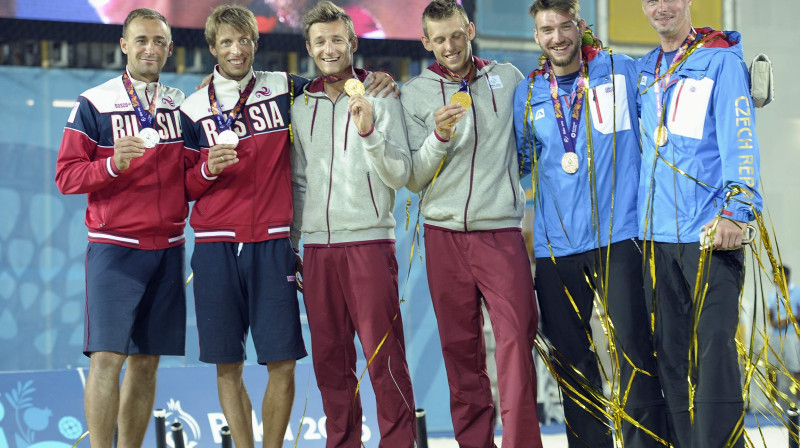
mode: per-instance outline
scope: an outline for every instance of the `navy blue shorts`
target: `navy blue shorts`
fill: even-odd
[[[185,246],[181,246],[160,250],[140,250],[109,244],[89,242],[87,250],[86,261],[86,308],[84,352],[88,357],[92,352],[108,351],[126,354],[173,355],[182,356],[185,352],[186,317],[186,291],[183,278],[185,266]]]
[[[200,361],[214,364],[239,362],[246,359],[245,347],[248,329],[252,329],[252,336],[259,364],[302,358],[307,355],[301,329],[295,279],[295,255],[288,238],[251,243],[220,242],[196,244],[191,262],[194,275],[193,279],[198,332],[200,344]]]

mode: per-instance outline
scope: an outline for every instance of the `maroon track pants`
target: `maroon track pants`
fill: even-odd
[[[361,371],[357,371],[354,335],[358,334],[367,362],[377,352],[368,370],[376,399],[381,448],[410,448],[414,446],[416,435],[413,392],[405,354],[403,327],[398,298],[398,270],[394,243],[382,242],[335,247],[305,247],[304,260],[304,298],[311,334],[313,365],[327,420],[327,448],[349,448],[361,446],[362,411],[360,397],[356,396],[356,389]]]
[[[486,353],[480,304],[482,296],[491,320],[496,341],[496,359],[503,431],[503,448],[542,448],[537,411],[535,367],[532,352],[538,321],[538,315],[530,264],[520,229],[507,229],[491,231],[457,232],[425,226],[425,240],[428,280],[438,324],[450,391],[451,411],[456,440],[461,448],[485,448],[493,446],[493,405],[490,383],[486,368]]]

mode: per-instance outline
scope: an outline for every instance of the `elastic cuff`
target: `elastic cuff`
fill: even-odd
[[[375,129],[374,122],[371,128],[368,132],[362,134],[361,132],[357,133],[362,137],[366,137],[370,135],[374,132]]]
[[[439,141],[444,142],[449,142],[450,140],[449,136],[447,139],[446,139],[439,135],[439,134],[437,129],[434,129],[434,134]]]
[[[213,174],[208,170],[207,163],[203,162],[201,169],[203,176],[205,179],[210,181],[212,180],[216,180],[218,176]]]
[[[107,161],[106,166],[108,174],[113,178],[114,178],[118,177],[121,172],[118,169],[115,165],[115,164],[113,160],[113,156],[108,158],[107,157]]]

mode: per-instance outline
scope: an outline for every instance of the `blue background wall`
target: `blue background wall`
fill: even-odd
[[[81,92],[119,74],[115,71],[44,69],[18,67],[0,67],[0,85],[4,94],[0,98],[0,167],[3,173],[0,177],[0,371],[62,369],[88,366],[88,359],[83,355],[84,263],[86,244],[86,229],[83,222],[86,203],[85,195],[64,196],[59,193],[54,182],[55,163],[64,125],[74,101]],[[409,258],[417,198],[404,190],[398,193],[396,216],[398,220],[397,239],[401,292],[406,301],[401,305],[406,333],[407,350],[418,407],[427,408],[429,431],[451,431],[447,386],[434,314],[431,308],[423,262],[417,256],[408,276]],[[197,365],[198,351],[192,291],[190,286],[186,357],[164,357],[162,366]],[[200,80],[200,76],[165,73],[162,81],[191,93]],[[408,198],[412,199],[410,231],[405,230],[405,205]],[[187,225],[187,261],[191,255],[193,235]],[[304,323],[306,343],[310,349],[310,336]]]

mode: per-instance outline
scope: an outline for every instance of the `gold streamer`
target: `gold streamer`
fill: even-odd
[[[83,433],[71,447],[71,448],[75,448],[83,439],[89,435],[89,431],[88,430]]]

